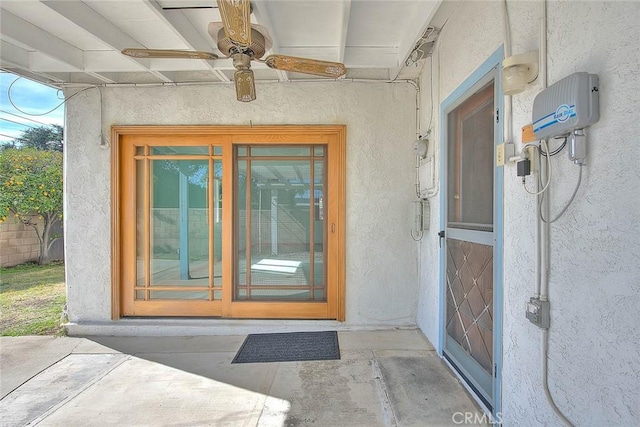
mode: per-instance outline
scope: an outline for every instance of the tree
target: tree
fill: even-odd
[[[8,216],[13,216],[22,223],[33,228],[38,236],[40,247],[39,264],[46,264],[49,260],[49,252],[53,243],[60,237],[51,235],[52,226],[62,219],[63,205],[63,163],[62,154],[58,151],[44,151],[31,148],[22,149],[7,149],[0,152],[0,213],[0,223],[6,221]],[[43,220],[40,225],[39,219]]]
[[[22,148],[32,148],[42,150],[46,150],[63,151],[63,128],[60,126],[55,124],[50,126],[42,126],[26,129],[28,130],[23,131],[21,136],[17,138]]]

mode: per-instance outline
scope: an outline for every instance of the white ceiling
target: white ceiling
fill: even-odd
[[[214,0],[0,0],[0,68],[53,85],[61,83],[136,83],[204,81],[225,82],[232,78],[234,69],[229,59],[224,58],[207,32],[208,23],[221,20]],[[383,80],[407,77],[405,61],[427,28],[442,0],[252,0],[252,21],[267,28],[273,41],[272,53],[342,62],[348,67],[347,78],[361,78]],[[126,48],[176,49],[212,51],[222,57],[214,61],[186,59],[137,59],[122,55],[119,50]],[[260,63],[252,62],[256,79],[285,81],[312,77],[307,75],[272,70]]]

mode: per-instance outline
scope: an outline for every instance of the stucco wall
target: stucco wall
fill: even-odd
[[[550,294],[552,323],[550,331],[549,372],[550,389],[558,405],[575,425],[636,425],[640,416],[640,394],[638,390],[640,323],[640,270],[638,254],[640,250],[640,209],[637,137],[640,131],[638,112],[640,101],[640,25],[640,2],[601,2],[551,1],[548,5],[549,85],[576,71],[595,73],[600,77],[600,121],[588,130],[588,163],[584,170],[582,186],[574,202],[562,219],[551,226],[551,253]],[[524,318],[524,304],[534,292],[534,198],[524,192],[513,165],[504,167],[504,288],[502,397],[504,425],[559,425],[560,421],[551,410],[542,392],[540,331]],[[438,123],[438,105],[503,43],[501,2],[471,2],[460,3],[443,29],[434,57],[434,123]],[[421,284],[417,323],[433,343],[438,341],[438,261],[439,196],[431,201],[432,211],[431,230],[420,243]],[[540,2],[510,1],[513,54],[539,49]],[[557,212],[569,197],[577,180],[578,167],[568,160],[565,152],[553,158],[552,213]],[[530,122],[533,99],[542,87],[537,80],[524,93],[513,97],[514,114],[513,129],[516,141],[520,142],[520,128]],[[422,126],[427,128],[430,112],[429,90],[431,68],[428,62],[422,74]],[[440,140],[437,127],[434,140]]]
[[[134,87],[102,88],[102,130],[108,139],[110,125],[156,124],[161,125],[202,124],[212,125],[311,124],[345,124],[347,128],[346,325],[414,325],[417,302],[417,249],[409,234],[410,202],[413,190],[412,143],[415,136],[415,89],[408,84],[329,82],[316,83],[257,84],[258,100],[248,104],[236,101],[233,85],[174,87]],[[67,247],[67,278],[69,317],[71,322],[109,322],[111,293],[110,150],[100,147],[100,97],[97,89],[81,93],[67,102],[67,140],[65,145],[66,177],[65,227]]]

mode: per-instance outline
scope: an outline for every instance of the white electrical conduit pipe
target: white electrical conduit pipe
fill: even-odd
[[[535,236],[536,245],[535,270],[535,290],[534,297],[541,298],[541,278],[542,240],[542,236],[541,205],[543,200],[544,194],[540,193],[542,156],[539,149],[537,155],[539,168],[538,169],[538,179],[536,179],[536,185],[535,190],[537,194],[535,212],[536,217]],[[548,85],[547,76],[547,28],[546,24],[547,18],[547,7],[546,0],[542,0],[541,6],[542,10],[541,15],[539,71],[539,77],[541,81],[542,90],[546,89]],[[549,198],[549,194],[547,194],[547,199]]]
[[[541,301],[548,301],[549,277],[549,232],[550,224],[542,221],[538,209],[542,209],[545,218],[549,218],[549,209],[550,193],[547,188],[546,198],[542,193],[537,195],[536,210],[536,234],[539,234],[536,262],[537,273],[536,277],[536,291],[540,296]],[[557,406],[550,392],[548,382],[548,364],[549,330],[544,328],[541,337],[542,379],[544,393],[549,404],[557,416],[567,425],[573,427],[573,425]],[[540,51],[540,75],[543,90],[547,88],[548,83],[547,78],[547,0],[542,0]],[[542,170],[543,166],[540,154],[538,154],[539,160],[540,177],[542,178]],[[540,179],[536,179],[538,187],[540,184]],[[545,170],[547,175],[551,171]],[[548,147],[545,153],[549,154]]]
[[[504,96],[504,123],[503,127],[504,133],[504,142],[511,143],[513,142],[512,117],[512,96]],[[504,57],[505,59],[511,56],[511,34],[510,23],[507,5],[507,0],[504,0],[503,5],[504,35]]]
[[[537,223],[540,228],[540,237],[538,250],[540,253],[540,264],[539,277],[540,283],[539,294],[542,301],[548,301],[549,255],[549,225],[540,221],[540,214],[536,219]],[[540,65],[543,90],[547,88],[547,28],[546,24],[547,18],[547,5],[546,0],[542,0],[541,37],[540,41],[541,63]],[[542,200],[536,200],[541,207],[544,217],[549,218],[549,210],[550,190]],[[548,169],[543,169],[543,165],[539,160],[540,178],[550,173]],[[542,194],[537,196],[542,198]],[[545,152],[549,153],[548,148]]]
[[[543,386],[544,392],[548,402],[555,413],[565,424],[570,427],[574,427],[572,423],[569,420],[556,405],[552,396],[551,395],[548,384],[548,357],[549,335],[549,330],[545,328],[542,332],[542,336],[541,340],[542,344],[542,349],[541,354],[542,358],[543,382]]]

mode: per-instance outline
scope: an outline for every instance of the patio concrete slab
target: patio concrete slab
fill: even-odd
[[[387,351],[383,353],[376,353],[376,361],[379,366],[388,391],[394,414],[398,426],[422,426],[426,420],[435,425],[449,425],[453,424],[452,414],[457,414],[455,421],[463,419],[465,413],[472,412],[482,413],[477,410],[470,410],[476,405],[457,380],[453,377],[444,363],[434,352],[428,352],[418,355],[406,351],[402,352]]]
[[[379,384],[379,379],[370,356],[369,352],[341,351],[341,360],[309,362],[293,362],[281,363],[268,395],[289,402],[285,418],[287,426],[309,425],[328,426],[376,426],[391,425],[390,405],[383,394]]]
[[[338,332],[340,345],[340,349],[351,350],[419,350],[429,350],[434,351],[434,348],[419,330],[415,329],[398,329],[396,330],[366,331],[358,331]]]
[[[138,354],[137,357],[182,371],[191,373],[220,383],[227,384],[231,386],[264,394],[268,393],[278,368],[278,363],[240,364],[230,364],[236,353],[231,353],[146,353]]]
[[[52,364],[43,358],[39,373],[11,392],[0,403],[0,416],[7,427],[28,424],[78,426],[95,425],[133,425],[330,426],[406,426],[453,425],[453,412],[480,412],[478,408],[419,331],[414,330],[340,332],[341,359],[328,361],[234,364],[230,363],[243,341],[245,336],[168,337],[136,338],[97,337],[80,339],[60,338],[60,344],[39,340],[45,350],[54,347],[62,358]],[[31,355],[39,351],[33,343],[10,342],[3,351],[17,361],[20,349],[27,349]],[[21,370],[21,365],[13,363],[13,369]]]
[[[72,352],[83,340],[78,338],[69,338],[61,339],[53,337],[46,337],[31,336],[18,338],[12,337],[0,337],[0,393],[2,398],[40,372],[45,368],[54,364]]]
[[[25,425],[34,421],[71,399],[98,380],[129,356],[117,354],[101,354],[99,355],[69,355],[45,370],[8,395],[0,401],[0,417],[3,425]]]
[[[229,383],[218,381],[158,363],[136,357],[132,357],[98,382],[42,420],[39,425],[46,426],[127,425],[138,425],[153,426],[176,425],[190,426],[195,425],[256,425],[266,398],[265,394],[242,388]],[[198,357],[205,358],[205,354],[199,352]]]
[[[247,335],[221,335],[222,336],[172,337],[125,337],[103,336],[89,336],[85,338],[90,341],[108,348],[115,349],[128,354],[149,353],[147,354],[160,353],[203,353],[226,352],[236,352],[242,344]]]

